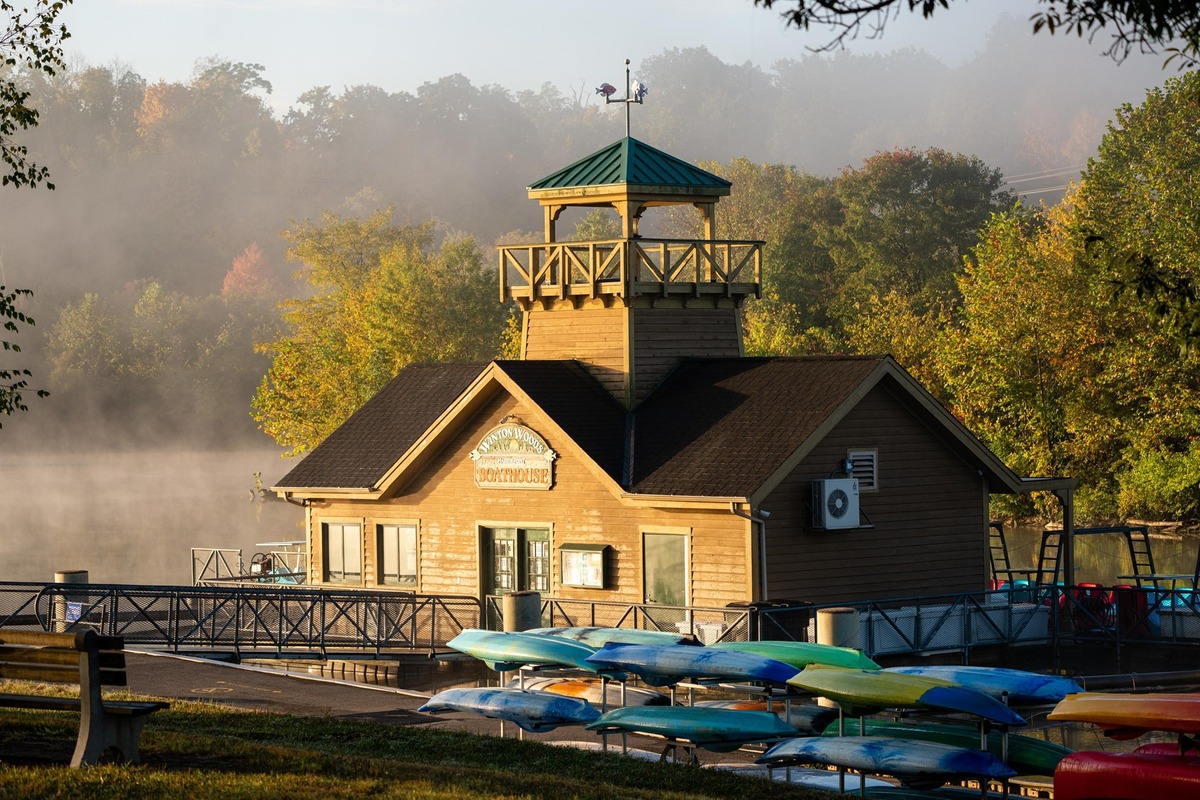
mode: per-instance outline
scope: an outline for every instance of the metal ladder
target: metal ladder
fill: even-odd
[[[1011,565],[1002,523],[998,521],[990,521],[989,526],[989,537],[990,559],[993,581],[997,580],[1004,576],[1005,581],[1010,574]]]
[[[1134,575],[1155,575],[1156,571],[1152,554],[1148,530],[1147,526],[1126,527],[1128,544]],[[1157,590],[1158,588],[1157,581],[1153,581]]]
[[[1040,586],[1052,586],[1059,581],[1062,538],[1060,530],[1043,530],[1039,551],[1039,569],[1036,583]]]

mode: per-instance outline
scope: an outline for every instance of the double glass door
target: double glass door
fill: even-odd
[[[515,528],[483,528],[483,546],[486,559],[484,593],[488,595],[502,595],[510,592],[530,590],[548,594],[550,590],[550,572],[551,566],[549,529]]]

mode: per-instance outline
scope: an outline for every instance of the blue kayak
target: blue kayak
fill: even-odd
[[[518,689],[487,687],[471,687],[445,690],[434,696],[417,710],[428,713],[439,713],[447,711],[460,711],[512,722],[524,730],[536,733],[552,730],[560,726],[587,724],[599,718],[600,714],[592,705],[581,699],[546,693],[525,691]]]
[[[686,678],[726,680],[743,680],[782,684],[799,672],[796,667],[755,654],[706,647],[677,645],[671,646],[607,644],[588,658],[588,662],[598,667],[634,673],[651,686],[669,686]]]
[[[606,627],[557,627],[555,628],[538,628],[525,631],[525,633],[557,636],[581,642],[593,647],[598,648],[610,643],[657,645],[683,645],[693,643],[692,639],[685,635],[669,633],[664,631]]]
[[[930,742],[867,736],[848,736],[829,738],[795,738],[781,743],[768,750],[756,763],[782,767],[794,764],[817,763],[857,770],[865,773],[891,775],[906,781],[942,781],[965,777],[1000,779],[1014,777],[1017,773],[993,755],[985,751]]]
[[[937,665],[931,666],[908,666],[887,668],[888,672],[939,678],[978,690],[998,699],[1006,693],[1009,702],[1016,705],[1057,703],[1069,694],[1082,692],[1084,688],[1071,678],[997,667]]]
[[[465,629],[447,643],[449,647],[482,660],[492,669],[499,671],[508,671],[528,665],[553,665],[576,668],[621,679],[623,675],[613,675],[612,671],[587,660],[596,652],[594,648],[580,642],[555,636],[523,633],[496,632],[479,629]]]

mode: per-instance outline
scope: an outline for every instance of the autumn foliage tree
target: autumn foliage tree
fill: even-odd
[[[433,224],[395,225],[390,208],[358,219],[325,212],[319,223],[303,222],[282,234],[291,245],[287,256],[304,265],[298,274],[311,288],[310,296],[286,301],[283,306],[284,335],[258,348],[273,360],[253,399],[253,416],[265,432],[296,456],[314,447],[409,363],[431,361],[487,361],[498,353],[509,312],[498,302],[493,269],[487,268],[472,238],[451,235],[435,248]]]

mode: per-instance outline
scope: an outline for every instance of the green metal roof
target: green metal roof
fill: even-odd
[[[564,189],[618,185],[638,186],[650,190],[657,188],[704,190],[708,193],[728,194],[731,182],[630,137],[626,137],[528,186],[529,191]]]

